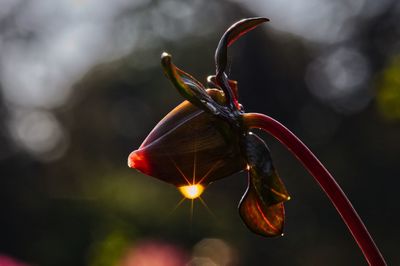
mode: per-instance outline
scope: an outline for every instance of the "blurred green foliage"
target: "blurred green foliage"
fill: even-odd
[[[95,243],[92,247],[93,255],[88,264],[88,265],[93,266],[115,266],[119,265],[120,261],[129,245],[131,243],[129,238],[127,236],[127,232],[116,230],[109,233],[103,240],[98,243]]]
[[[392,120],[396,120],[400,119],[400,56],[398,55],[390,59],[390,63],[386,67],[381,75],[379,84],[378,85],[378,90],[377,101],[379,109],[386,118]]]

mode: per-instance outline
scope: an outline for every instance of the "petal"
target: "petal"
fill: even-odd
[[[232,129],[229,123],[213,115],[198,109],[190,103],[185,101],[169,113],[152,131],[138,150],[130,154],[128,161],[128,165],[141,171],[146,174],[178,186],[186,185],[196,183],[207,184],[213,181],[230,175],[244,169],[246,164],[241,152],[239,142],[239,136]],[[213,90],[213,94],[222,93],[217,90]]]
[[[172,56],[164,52],[161,57],[162,66],[166,75],[171,81],[181,95],[190,102],[194,105],[203,110],[212,114],[217,115],[221,113],[222,109],[220,105],[216,103],[208,93],[202,84],[189,74],[178,68],[172,63],[171,57]]]
[[[259,198],[262,203],[268,206],[287,201],[290,197],[285,187],[273,165],[269,150],[264,141],[255,134],[250,132],[246,136],[245,146],[246,156],[252,183]]]
[[[262,202],[259,197],[252,182],[249,180],[249,184],[247,190],[240,203],[239,208],[239,212],[242,219],[248,228],[255,233],[264,236],[270,237],[282,235],[284,223],[284,208],[283,203],[280,203],[268,206],[263,203]],[[249,179],[251,179],[250,175]]]
[[[284,185],[273,166],[269,150],[263,140],[250,131],[245,137],[244,149],[246,154],[249,173],[248,187],[239,205],[239,212],[243,220],[250,230],[258,234],[265,236],[277,236],[282,234],[284,222],[284,208],[283,203],[290,198]]]

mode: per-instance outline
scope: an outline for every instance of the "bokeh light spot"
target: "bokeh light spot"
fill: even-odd
[[[21,147],[39,159],[46,161],[54,160],[59,158],[63,155],[67,148],[67,139],[63,127],[52,113],[42,110],[30,110],[25,112],[18,112],[12,120],[10,124],[10,129],[13,134],[12,135],[16,143]]]

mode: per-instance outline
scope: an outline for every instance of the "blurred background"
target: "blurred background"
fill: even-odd
[[[246,187],[246,175],[241,173],[212,184],[202,196],[209,209],[196,200],[191,218],[189,200],[174,208],[182,197],[174,187],[127,168],[127,155],[138,147],[157,122],[183,100],[162,73],[159,61],[163,50],[172,53],[176,64],[202,81],[214,71],[214,50],[223,31],[238,19],[254,16],[266,16],[272,20],[239,40],[230,51],[230,77],[239,81],[240,100],[248,112],[266,113],[284,123],[308,145],[334,175],[357,209],[390,265],[400,265],[399,244],[400,211],[397,195],[400,183],[400,3],[396,0],[310,0],[182,1],[123,0],[109,1],[81,0],[1,0],[0,5],[0,265],[78,265],[101,266],[109,265],[136,266],[222,265],[366,265],[361,253],[332,205],[313,179],[284,147],[266,135],[276,166],[292,197],[286,205],[285,237],[269,239],[252,234],[238,216],[237,205]]]

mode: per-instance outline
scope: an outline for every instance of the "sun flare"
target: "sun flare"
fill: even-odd
[[[195,199],[199,197],[200,197],[204,190],[204,186],[203,186],[200,184],[194,184],[192,185],[182,186],[178,188],[179,190],[185,198],[191,199]]]

